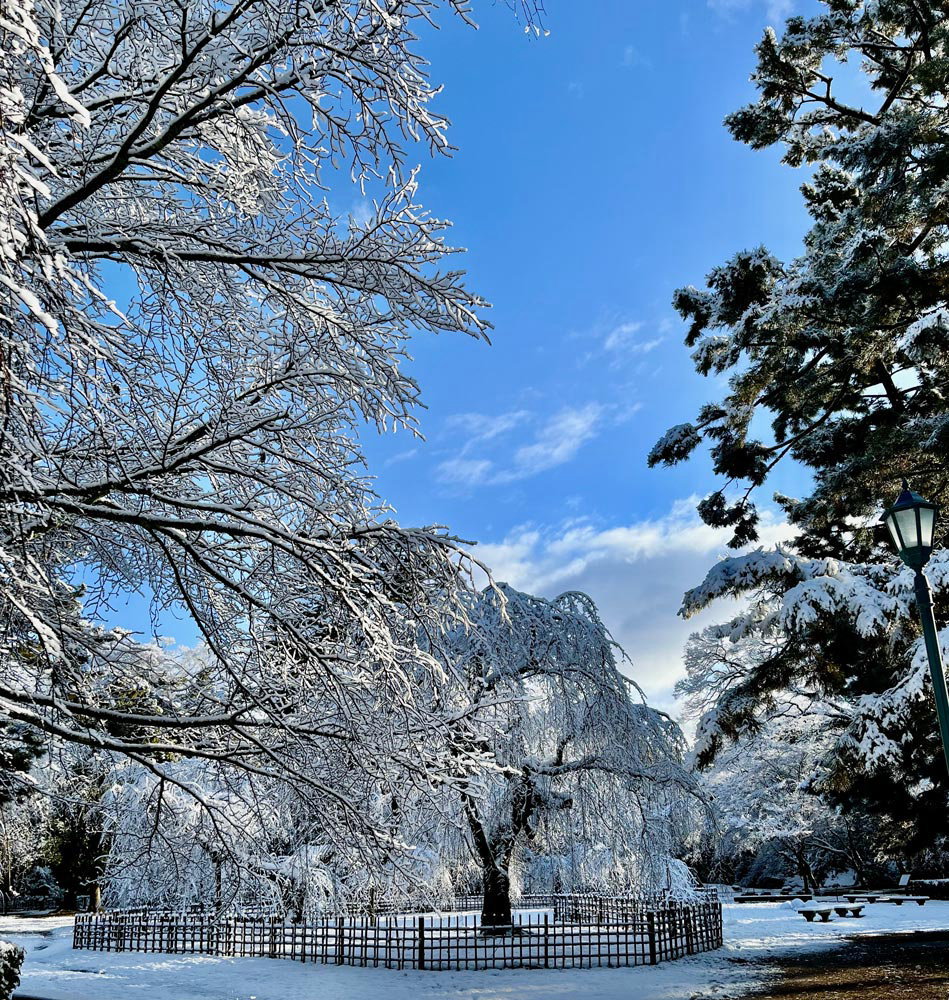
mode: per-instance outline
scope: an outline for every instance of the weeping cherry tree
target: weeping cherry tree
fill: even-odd
[[[598,871],[586,870],[586,877],[616,891],[657,888],[663,881],[680,826],[696,804],[693,781],[681,764],[683,741],[678,726],[664,714],[648,707],[638,686],[618,670],[617,655],[623,655],[609,635],[589,597],[572,591],[548,601],[500,584],[473,597],[469,613],[471,627],[459,627],[450,636],[444,655],[464,683],[459,695],[470,759],[480,751],[494,764],[458,785],[466,843],[480,869],[484,895],[483,926],[511,925],[512,872],[524,851],[562,861],[562,879],[575,878],[581,871],[569,862],[570,851],[599,853]],[[560,888],[591,887],[562,881]]]

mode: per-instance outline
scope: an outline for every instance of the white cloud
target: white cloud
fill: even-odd
[[[551,531],[528,525],[513,532],[501,542],[478,545],[474,554],[492,569],[493,577],[520,589],[550,597],[567,590],[583,590],[595,600],[608,627],[633,660],[627,672],[638,681],[656,706],[674,710],[673,684],[683,675],[682,650],[689,633],[735,612],[736,606],[717,606],[687,621],[677,615],[684,592],[699,583],[719,557],[726,554],[727,531],[706,526],[695,513],[695,497],[677,502],[664,517],[605,527],[577,518]],[[761,545],[780,540],[788,534],[786,524],[764,516],[761,529]]]
[[[383,464],[387,467],[413,459],[418,453],[419,449],[414,447],[397,453],[386,459]]]
[[[794,0],[765,0],[765,15],[770,25],[774,27],[780,27],[793,12],[795,7]],[[708,0],[709,8],[721,15],[730,18],[740,13],[746,12],[757,5],[757,0]]]
[[[525,478],[562,464],[572,459],[583,444],[595,437],[603,412],[601,404],[592,403],[580,408],[565,408],[551,418],[541,429],[534,443],[517,448],[514,458],[514,468],[506,474],[511,480]]]
[[[477,448],[526,423],[532,416],[524,410],[494,417],[478,414],[463,414],[450,418],[449,425],[465,429],[470,435],[455,456],[441,463],[437,469],[437,477],[443,483],[466,488],[487,485],[502,485],[523,480],[570,461],[584,444],[596,436],[605,408],[596,402],[580,407],[566,407],[555,414],[537,429],[533,440],[516,448],[510,457],[495,460],[481,457],[468,457]]]
[[[643,326],[641,321],[623,323],[613,328],[606,337],[603,345],[606,350],[617,350],[625,347],[635,340],[636,336]]]
[[[443,461],[437,468],[438,477],[442,482],[465,487],[472,487],[484,484],[489,480],[492,464],[489,460],[480,460],[459,457]]]
[[[462,454],[466,454],[478,444],[492,440],[522,425],[531,419],[531,412],[524,410],[518,410],[492,416],[478,413],[466,413],[453,415],[447,418],[446,427],[450,429],[459,429],[470,436],[462,449]]]
[[[646,340],[639,339],[638,335],[643,328],[645,324],[638,322],[626,322],[618,325],[609,331],[603,342],[603,348],[608,352],[621,352],[626,355],[648,353],[660,345],[665,338],[660,336]]]
[[[350,218],[359,226],[367,226],[375,217],[375,208],[368,199],[363,198],[354,201],[349,211]]]

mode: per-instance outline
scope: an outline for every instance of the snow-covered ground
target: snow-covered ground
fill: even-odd
[[[71,949],[71,918],[0,917],[0,937],[22,944],[28,951],[20,993],[63,1000],[309,1000],[445,1000],[463,998],[474,1000],[568,1000],[685,1000],[733,995],[760,985],[771,964],[802,950],[830,949],[848,934],[877,934],[920,929],[949,929],[949,902],[934,901],[921,908],[914,904],[870,904],[863,919],[835,918],[830,924],[806,923],[790,904],[725,904],[725,947],[719,951],[653,967],[579,970],[503,970],[472,972],[399,972],[393,970],[297,964],[282,960],[96,953]]]

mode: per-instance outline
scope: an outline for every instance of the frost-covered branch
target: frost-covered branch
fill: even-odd
[[[364,470],[359,437],[367,429],[416,428],[418,388],[406,370],[408,337],[422,330],[486,337],[485,304],[450,262],[449,222],[432,217],[419,202],[415,155],[450,148],[416,31],[439,13],[469,17],[465,0],[359,0],[126,3],[122,0],[2,0],[0,95],[0,651],[3,661],[0,718],[103,759],[103,775],[128,765],[151,813],[143,823],[152,844],[189,793],[211,831],[238,830],[241,794],[260,812],[272,794],[301,816],[301,838],[317,829],[382,863],[406,846],[372,803],[392,788],[429,789],[453,782],[458,760],[471,763],[452,735],[460,717],[443,710],[444,664],[418,642],[462,622],[470,560],[442,527],[407,529],[393,523]],[[189,654],[105,627],[138,594],[157,620],[189,618],[201,644]],[[527,2],[518,11],[533,26],[538,11]]]

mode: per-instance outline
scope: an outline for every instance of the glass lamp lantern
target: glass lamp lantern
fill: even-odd
[[[942,662],[941,648],[933,608],[930,586],[923,569],[931,555],[938,506],[910,490],[904,479],[902,491],[893,505],[884,511],[883,520],[895,544],[902,561],[915,571],[914,589],[933,686],[933,693],[946,765],[949,771],[949,694]]]
[[[926,500],[911,490],[904,480],[902,491],[893,505],[884,512],[883,520],[903,562],[915,570],[921,571],[930,557],[932,550],[936,516],[939,505]]]

